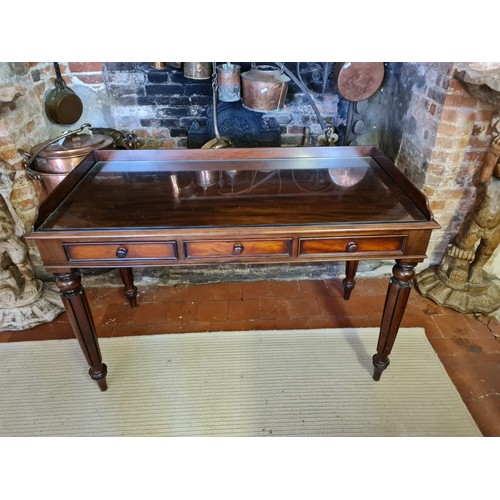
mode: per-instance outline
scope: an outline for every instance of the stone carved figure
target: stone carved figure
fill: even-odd
[[[467,313],[476,313],[489,314],[500,308],[500,290],[483,269],[500,243],[500,114],[492,118],[491,127],[492,142],[476,178],[477,193],[474,207],[467,215],[459,233],[455,238],[438,268],[430,268],[417,275],[416,281],[421,294],[430,298],[439,304]]]
[[[15,234],[15,224],[4,198],[0,194],[0,303],[0,307],[4,308],[22,305],[32,302],[41,292],[41,283],[37,282],[28,254],[28,248],[21,238]]]
[[[54,286],[44,284],[36,278],[29,256],[28,246],[22,237],[16,230],[15,212],[10,201],[10,196],[15,184],[15,172],[8,163],[0,160],[0,330],[19,330],[29,328],[45,322],[51,321],[64,310],[59,294]]]
[[[483,268],[490,258],[500,242],[500,163],[499,159],[500,153],[500,116],[497,116],[492,134],[493,140],[489,151],[481,168],[479,179],[478,196],[474,209],[467,215],[462,229],[449,249],[448,253],[453,260],[445,270],[451,280],[461,283],[482,284],[485,279]]]

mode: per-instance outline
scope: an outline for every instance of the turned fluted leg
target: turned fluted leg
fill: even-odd
[[[377,347],[377,353],[373,356],[374,374],[373,376],[374,380],[379,380],[382,373],[389,364],[389,355],[393,347],[405,309],[412,286],[412,281],[415,274],[414,269],[416,263],[405,263],[398,260],[396,264],[393,268],[393,274],[388,287]]]
[[[344,299],[349,300],[351,293],[354,288],[356,283],[354,279],[358,268],[359,261],[346,261],[346,277],[343,281],[344,293]]]
[[[133,269],[131,268],[119,268],[119,269],[124,286],[124,293],[128,299],[131,307],[133,308],[137,306],[137,288],[134,284]]]
[[[101,391],[105,391],[107,387],[106,379],[107,369],[106,365],[103,363],[93,320],[90,309],[83,286],[82,287],[80,274],[77,270],[73,270],[69,273],[56,275],[56,283],[60,290],[63,302],[73,329],[87,362],[90,367],[89,372],[90,377],[96,381]]]

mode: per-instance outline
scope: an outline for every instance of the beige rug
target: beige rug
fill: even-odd
[[[108,391],[102,393],[87,374],[87,367],[76,340],[0,343],[0,436],[481,436],[480,432],[421,329],[401,328],[391,358],[391,364],[378,383],[372,380],[371,357],[375,350],[378,328],[221,332],[106,338],[100,340],[104,360],[108,366]]]

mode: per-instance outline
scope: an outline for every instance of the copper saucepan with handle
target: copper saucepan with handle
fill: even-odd
[[[80,118],[83,111],[83,105],[81,100],[75,92],[68,87],[62,78],[59,63],[53,62],[56,74],[55,87],[47,94],[45,102],[45,111],[49,119],[53,122],[61,124],[75,124]]]

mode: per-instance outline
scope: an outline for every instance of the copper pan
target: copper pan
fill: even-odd
[[[344,63],[337,63],[336,68],[336,77],[339,92],[344,99],[354,102],[364,100],[372,96],[378,90],[382,83],[384,76],[384,63],[376,62],[348,62]]]
[[[83,110],[83,105],[81,100],[75,92],[68,87],[62,78],[58,62],[54,62],[54,66],[56,74],[55,84],[55,88],[49,91],[45,100],[45,111],[48,118],[53,122],[60,124],[72,124],[77,122],[81,117]]]

